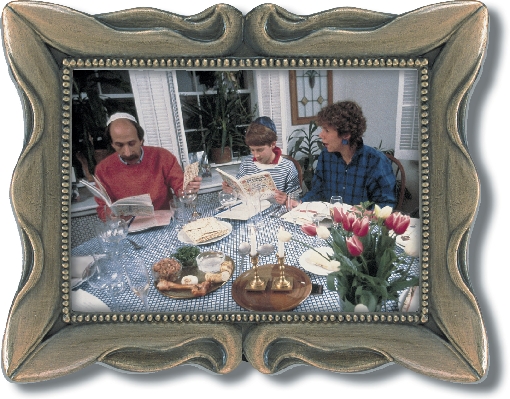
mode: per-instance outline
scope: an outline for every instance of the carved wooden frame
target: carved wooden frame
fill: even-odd
[[[7,61],[23,101],[25,116],[25,145],[13,175],[11,193],[13,207],[20,228],[24,252],[22,278],[11,309],[3,342],[2,364],[6,377],[17,382],[32,382],[55,378],[99,362],[127,371],[151,372],[185,364],[196,364],[217,373],[229,373],[242,361],[242,354],[260,373],[276,373],[296,364],[306,364],[333,371],[354,372],[369,370],[393,362],[431,377],[458,382],[477,382],[488,372],[488,347],[484,323],[468,278],[467,251],[470,231],[479,199],[479,180],[466,147],[464,125],[469,95],[483,63],[488,34],[488,11],[482,3],[471,0],[435,4],[398,16],[351,8],[339,8],[308,16],[294,15],[275,5],[265,4],[255,8],[245,16],[231,6],[219,4],[189,18],[153,9],[142,8],[92,16],[61,6],[41,2],[13,1],[2,10],[3,40]],[[161,67],[270,68],[415,67],[421,72],[421,209],[423,220],[422,243],[421,306],[419,314],[294,314],[290,313],[246,314],[83,314],[71,312],[69,289],[70,153],[70,83],[72,67],[89,65],[100,67]]]

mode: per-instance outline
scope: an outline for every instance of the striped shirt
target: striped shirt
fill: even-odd
[[[278,190],[286,193],[290,193],[301,189],[299,182],[298,173],[292,161],[280,156],[277,164],[262,164],[253,160],[251,156],[247,156],[243,160],[238,171],[237,178],[266,171],[270,173]]]
[[[396,181],[389,159],[381,152],[372,147],[364,145],[357,149],[350,163],[346,164],[339,152],[330,153],[324,148],[319,156],[317,166],[312,181],[312,189],[303,196],[302,201],[329,201],[332,195],[341,195],[345,204],[356,205],[368,200],[382,207],[386,206],[395,207],[396,203],[395,187]]]

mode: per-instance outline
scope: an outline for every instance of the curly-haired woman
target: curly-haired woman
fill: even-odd
[[[354,205],[366,201],[370,201],[382,207],[387,206],[394,207],[396,203],[395,188],[395,177],[392,170],[391,163],[383,153],[371,147],[364,145],[362,137],[366,129],[366,120],[359,105],[351,101],[342,101],[327,106],[318,113],[316,122],[322,129],[319,136],[325,146],[319,157],[312,183],[312,188],[303,196],[302,201],[328,201],[332,195],[342,196],[344,203]]]

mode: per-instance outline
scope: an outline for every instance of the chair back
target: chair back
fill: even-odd
[[[404,201],[406,182],[406,178],[405,171],[400,161],[391,154],[386,153],[387,158],[392,162],[392,166],[394,171],[397,182],[396,190],[397,204],[394,210],[402,210],[403,201]]]
[[[298,177],[300,186],[302,189],[303,185],[303,172],[300,163],[295,159],[289,155],[283,154],[281,156],[291,161],[292,161],[295,166],[298,173]]]

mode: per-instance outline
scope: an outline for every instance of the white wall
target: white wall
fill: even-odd
[[[401,398],[468,399],[473,398],[496,399],[505,398],[510,390],[507,362],[510,357],[507,320],[509,270],[505,250],[508,246],[508,227],[506,221],[508,210],[508,198],[501,183],[508,181],[506,165],[510,143],[506,120],[510,77],[508,73],[509,49],[510,2],[506,0],[485,0],[491,14],[491,29],[489,49],[483,73],[471,98],[467,131],[471,154],[481,180],[481,203],[471,240],[469,255],[471,280],[481,308],[488,332],[490,351],[490,367],[488,376],[483,382],[473,385],[454,384],[431,379],[394,365],[371,373],[343,375],[307,367],[297,367],[277,376],[266,376],[256,371],[248,364],[243,363],[229,375],[215,376],[193,367],[181,367],[153,375],[129,375],[98,366],[90,366],[76,373],[54,381],[19,386],[0,378],[0,391],[3,398],[13,399],[26,398],[76,399],[103,398],[129,398],[190,397],[190,388],[205,398],[239,399],[247,395],[269,395],[276,398]],[[0,177],[2,220],[2,289],[0,293],[0,325],[5,326],[9,309],[21,276],[21,247],[9,200],[9,182],[22,147],[24,130],[22,109],[18,94],[10,78],[4,61],[0,61],[0,75],[2,91],[0,113],[3,137],[2,166]],[[57,0],[53,1],[91,14],[107,12],[139,6],[151,6],[185,15],[197,13],[217,2],[201,0],[190,2],[171,2],[163,0],[136,0],[108,1]],[[433,2],[420,0],[346,0],[302,2],[279,0],[278,4],[290,11],[300,14],[310,14],[340,6],[353,6],[390,13],[400,14]],[[245,13],[263,1],[254,0],[231,0],[227,2]]]

